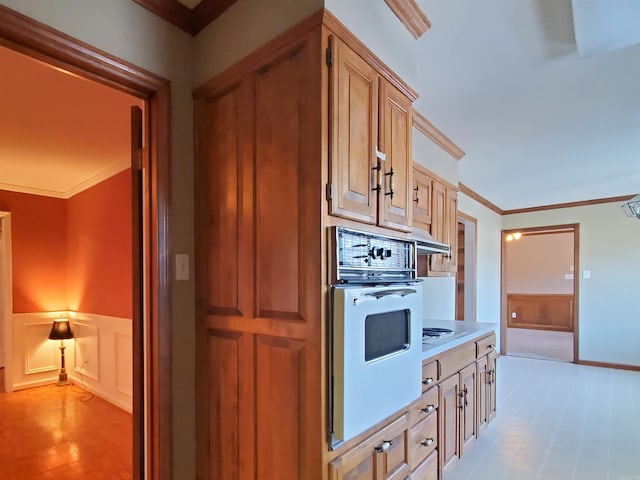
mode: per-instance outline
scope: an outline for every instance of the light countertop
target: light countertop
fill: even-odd
[[[472,322],[440,320],[425,320],[423,326],[426,327],[450,328],[454,333],[432,343],[422,345],[423,355],[423,360],[439,354],[452,348],[481,337],[495,331],[498,325],[497,323]]]

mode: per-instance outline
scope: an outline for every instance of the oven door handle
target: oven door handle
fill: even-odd
[[[399,289],[385,290],[374,292],[367,293],[364,295],[374,297],[378,299],[393,295],[397,295],[403,297],[408,295],[417,293],[416,289],[406,288]]]

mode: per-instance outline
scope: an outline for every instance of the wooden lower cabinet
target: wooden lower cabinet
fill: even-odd
[[[440,455],[442,467],[445,468],[453,462],[460,456],[459,427],[459,416],[458,411],[460,407],[459,396],[460,375],[456,374],[451,377],[440,384],[440,421],[442,432]]]
[[[438,480],[439,476],[438,471],[438,452],[434,451],[429,455],[427,459],[420,464],[419,467],[414,470],[409,478],[412,480]]]
[[[410,474],[409,459],[409,412],[393,421],[344,454],[332,461],[329,465],[329,480],[403,480]]]

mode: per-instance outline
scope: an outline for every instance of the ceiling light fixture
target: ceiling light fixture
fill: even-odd
[[[507,242],[508,241],[509,242],[515,239],[516,240],[520,239],[522,237],[522,233],[520,232],[516,232],[512,233],[508,233],[505,238]]]
[[[635,217],[640,219],[640,194],[635,196],[631,200],[626,203],[622,204],[621,208],[622,208],[626,216],[631,217]]]

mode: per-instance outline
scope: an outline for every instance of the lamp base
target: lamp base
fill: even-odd
[[[66,373],[60,373],[59,376],[57,383],[58,386],[62,386],[71,384],[71,382],[69,381]]]

